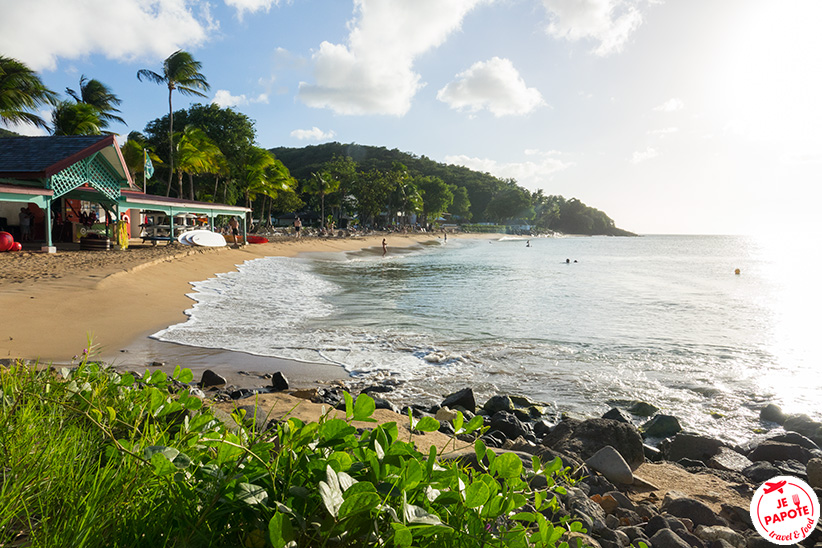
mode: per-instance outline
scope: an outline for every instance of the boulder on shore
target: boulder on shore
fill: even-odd
[[[278,371],[272,375],[271,384],[273,391],[284,391],[289,388],[289,384],[287,379],[283,373]]]
[[[212,387],[216,387],[223,386],[227,384],[227,380],[225,378],[209,369],[206,369],[203,373],[199,384],[202,389],[207,389]]]
[[[476,407],[476,400],[472,388],[468,387],[448,395],[445,398],[440,405],[442,407],[446,407],[452,409],[455,407],[461,407],[475,413]]]
[[[805,464],[814,456],[811,451],[798,445],[768,441],[764,441],[748,454],[748,458],[752,461],[766,461],[772,463],[779,461],[795,460]]]
[[[760,410],[760,420],[776,423],[780,425],[784,424],[787,417],[780,407],[772,403],[770,403]]]
[[[718,453],[720,448],[723,444],[718,440],[704,436],[679,432],[670,443],[667,449],[666,455],[669,460],[674,461],[678,461],[683,458],[701,461],[707,463],[710,459]]]
[[[640,429],[645,437],[658,438],[666,438],[674,435],[683,430],[676,416],[662,414],[658,414],[642,425]]]
[[[619,484],[625,484],[629,485],[633,483],[633,474],[631,469],[617,450],[610,445],[602,448],[586,460],[585,464],[591,468],[601,473],[608,481]]]
[[[567,419],[562,421],[548,434],[542,439],[542,444],[562,453],[566,453],[582,460],[589,458],[602,448],[609,445],[615,448],[633,471],[645,461],[642,438],[637,428],[633,425],[607,419],[590,419],[583,421],[572,419]]]

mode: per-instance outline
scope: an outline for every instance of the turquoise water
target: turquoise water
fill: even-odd
[[[798,265],[793,262],[789,243],[728,236],[646,236],[638,238],[542,238],[530,239],[476,240],[456,239],[382,256],[375,249],[344,255],[320,255],[299,259],[272,258],[249,262],[238,271],[195,285],[197,302],[189,321],[156,335],[162,340],[303,360],[336,363],[368,381],[389,377],[403,381],[396,397],[403,401],[438,402],[443,394],[471,384],[482,399],[495,393],[520,393],[582,415],[599,415],[614,405],[637,399],[648,401],[679,417],[687,428],[734,440],[748,439],[757,426],[758,408],[772,400],[790,412],[804,412],[820,419],[817,401],[820,388],[816,316],[820,302],[813,264],[806,252]],[[224,326],[227,315],[240,321],[227,337]]]

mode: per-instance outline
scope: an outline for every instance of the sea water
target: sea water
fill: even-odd
[[[748,440],[758,426],[758,409],[772,401],[787,411],[822,418],[817,402],[822,386],[818,355],[820,293],[815,263],[804,249],[791,249],[791,242],[732,236],[646,236],[634,238],[582,237],[554,238],[451,239],[409,249],[394,248],[386,258],[376,249],[346,254],[315,254],[298,258],[266,258],[248,262],[235,271],[195,284],[189,320],[154,335],[159,340],[313,362],[337,364],[364,381],[392,378],[399,382],[393,398],[399,402],[438,403],[444,394],[472,385],[480,401],[496,393],[517,393],[582,416],[599,416],[611,407],[642,399],[679,418],[685,428],[732,441]]]

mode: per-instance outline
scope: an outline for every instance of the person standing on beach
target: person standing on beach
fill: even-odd
[[[229,226],[233,237],[234,243],[237,244],[239,239],[239,224],[236,217],[232,217],[229,222]]]
[[[385,238],[384,237],[382,241],[383,257],[387,254],[387,243]]]
[[[300,237],[300,233],[302,225],[301,221],[299,217],[297,217],[294,222],[295,235],[298,240]]]

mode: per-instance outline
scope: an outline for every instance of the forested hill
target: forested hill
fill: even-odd
[[[576,199],[530,192],[512,180],[505,180],[461,166],[442,164],[426,157],[380,147],[335,142],[299,148],[278,147],[269,150],[290,170],[292,176],[301,181],[308,180],[312,173],[323,171],[325,165],[336,157],[349,157],[356,163],[358,172],[389,172],[399,163],[405,166],[412,177],[436,177],[450,186],[465,189],[470,204],[468,212],[462,216],[464,221],[501,223],[512,222],[533,225],[539,230],[550,230],[571,234],[610,235],[626,236],[633,234],[616,227],[614,221],[603,212],[588,206]]]

